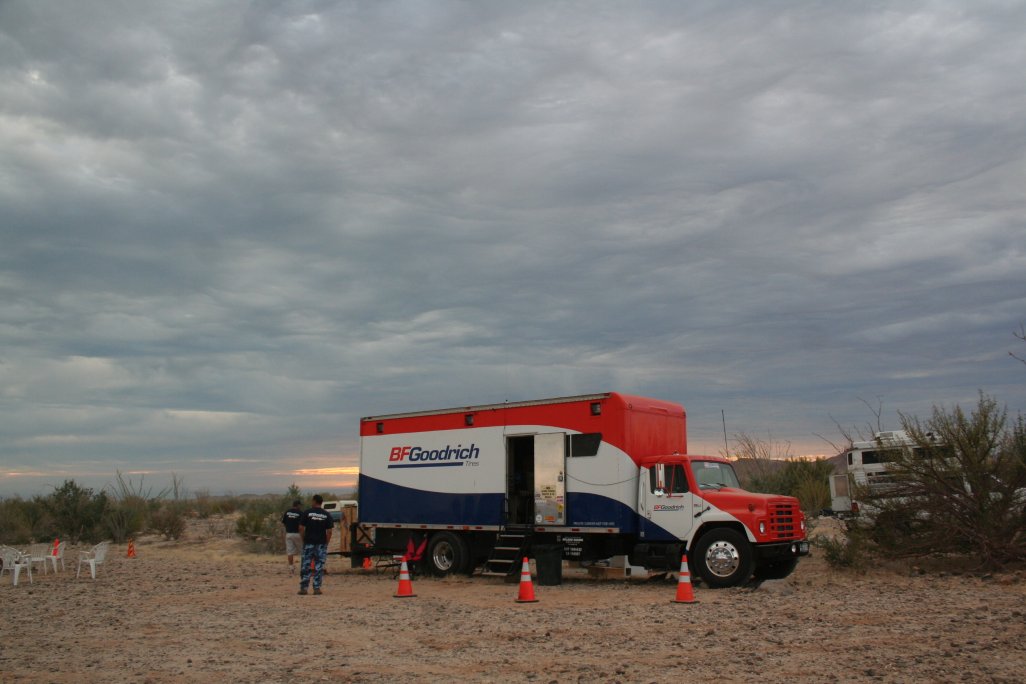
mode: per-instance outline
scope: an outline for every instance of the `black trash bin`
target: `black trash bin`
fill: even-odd
[[[539,585],[546,586],[560,585],[562,578],[562,556],[563,548],[561,544],[540,544],[532,546],[537,572],[537,580]]]

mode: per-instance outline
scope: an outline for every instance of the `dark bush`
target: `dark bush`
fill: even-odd
[[[185,532],[187,523],[184,507],[176,502],[170,502],[163,505],[151,515],[151,527],[169,541],[180,539]]]
[[[935,407],[931,418],[925,422],[902,414],[902,426],[920,449],[903,449],[889,467],[890,487],[866,498],[868,516],[864,526],[875,542],[891,556],[949,553],[971,554],[977,558],[981,568],[994,569],[1011,562],[1026,560],[1026,426],[1021,416],[1009,426],[1006,414],[993,399],[982,394],[976,407],[968,416],[957,406],[950,411]]]

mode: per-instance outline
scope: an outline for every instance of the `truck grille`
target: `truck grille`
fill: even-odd
[[[784,540],[802,537],[799,522],[801,516],[797,501],[782,500],[780,501],[770,501],[769,506],[769,533],[772,538]]]

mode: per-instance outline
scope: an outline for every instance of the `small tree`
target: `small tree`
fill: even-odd
[[[98,541],[102,534],[100,527],[102,519],[110,505],[106,494],[102,492],[94,495],[92,489],[82,487],[73,480],[67,480],[59,487],[55,488],[54,492],[48,497],[56,533],[74,543],[81,541]]]
[[[1017,334],[1013,332],[1013,335],[1024,342],[1026,342],[1026,324],[1020,326],[1020,330]],[[1018,360],[1024,364],[1026,364],[1026,358],[1021,357],[1012,352],[1009,352],[1009,355]]]
[[[1021,416],[1009,426],[1006,411],[999,408],[995,400],[981,393],[976,408],[967,416],[958,405],[951,412],[934,406],[932,417],[927,422],[900,413],[902,426],[919,448],[899,450],[887,471],[892,483],[886,491],[868,495],[867,501],[876,512],[869,527],[874,540],[889,553],[911,555],[935,552],[976,553],[983,568],[995,568],[1012,561],[1026,559],[1026,424]]]
[[[23,511],[24,503],[20,498],[10,498],[0,500],[0,544],[23,544],[28,542],[30,538],[29,525],[25,520]]]

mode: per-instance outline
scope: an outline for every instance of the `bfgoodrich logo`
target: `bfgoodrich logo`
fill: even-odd
[[[427,449],[417,446],[398,446],[391,449],[388,468],[462,466],[466,461],[479,459],[480,451],[476,444],[472,444],[467,447],[459,444],[454,447],[449,445],[439,449]]]

